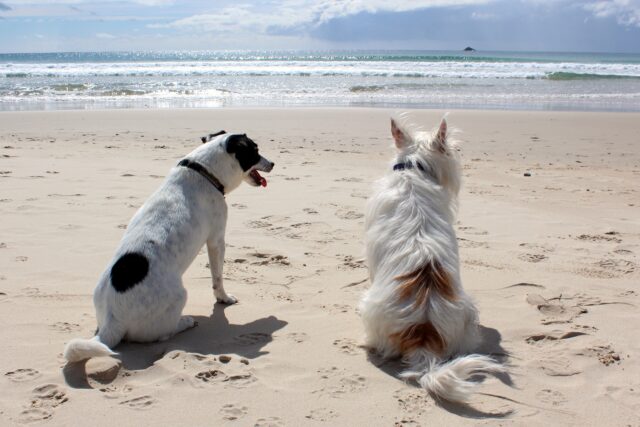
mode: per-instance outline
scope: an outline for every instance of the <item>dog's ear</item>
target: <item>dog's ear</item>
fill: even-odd
[[[391,119],[391,132],[395,142],[396,147],[399,149],[404,148],[409,140],[407,136],[403,130],[399,127],[394,119]]]
[[[447,124],[446,119],[443,118],[441,122],[435,137],[434,142],[434,148],[443,153],[447,152],[446,151],[447,131]]]
[[[223,130],[218,131],[218,132],[210,134],[206,136],[201,137],[202,144],[203,143],[205,143],[209,141],[215,137],[224,134],[226,134],[226,132],[227,131]]]

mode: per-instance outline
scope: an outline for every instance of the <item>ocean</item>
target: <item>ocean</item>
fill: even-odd
[[[299,106],[332,107],[356,106],[404,108],[558,110],[589,111],[640,111],[640,54],[545,53],[533,52],[375,51],[315,52],[112,52],[0,54],[0,111],[135,108],[290,107]]]

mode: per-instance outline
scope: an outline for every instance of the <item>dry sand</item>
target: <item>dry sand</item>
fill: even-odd
[[[0,337],[0,424],[128,426],[133,425],[344,426],[443,425],[640,425],[640,292],[638,288],[640,244],[640,114],[454,111],[448,123],[462,130],[464,175],[458,231],[464,287],[478,300],[487,350],[512,365],[510,378],[487,379],[468,407],[436,403],[421,390],[396,379],[398,364],[370,360],[359,346],[362,328],[355,308],[368,274],[362,260],[363,208],[373,181],[387,170],[392,153],[387,111],[366,109],[187,110],[0,113]],[[227,289],[241,300],[231,307],[214,306],[205,252],[201,252],[183,278],[190,296],[184,313],[195,316],[200,325],[163,343],[119,345],[123,366],[95,358],[87,364],[88,379],[81,365],[65,367],[61,354],[64,344],[73,337],[90,337],[96,327],[91,291],[116,247],[126,223],[176,161],[199,144],[199,135],[221,129],[246,131],[276,165],[266,190],[244,186],[227,196],[230,208],[225,275]],[[435,127],[442,112],[414,111],[416,121]]]

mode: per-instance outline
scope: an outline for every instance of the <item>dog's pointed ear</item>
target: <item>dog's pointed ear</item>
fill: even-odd
[[[223,134],[227,134],[225,130],[221,130],[215,133],[212,133],[206,136],[201,137],[201,139],[202,143],[205,143],[211,140],[215,137]]]
[[[446,151],[447,131],[447,124],[446,119],[443,118],[441,122],[435,137],[434,141],[434,145],[436,149],[443,153]]]
[[[391,132],[395,142],[396,148],[400,149],[405,147],[408,141],[407,135],[405,133],[397,124],[395,120],[391,118]]]

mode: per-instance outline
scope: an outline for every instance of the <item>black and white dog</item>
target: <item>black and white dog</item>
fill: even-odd
[[[124,339],[140,342],[163,340],[194,326],[193,317],[181,315],[186,302],[187,293],[182,283],[182,276],[194,259],[203,245],[207,245],[214,295],[217,301],[228,304],[236,303],[237,299],[224,291],[222,273],[225,248],[225,231],[227,216],[227,206],[223,195],[239,186],[243,180],[254,186],[266,186],[266,181],[257,171],[270,172],[274,164],[259,154],[257,145],[244,134],[228,134],[222,131],[202,138],[204,144],[189,154],[173,168],[159,189],[148,199],[131,220],[112,261],[100,279],[94,293],[94,304],[96,308],[98,331],[93,339],[74,339],[67,344],[64,353],[66,360],[72,362],[94,357],[114,354],[111,349]]]

